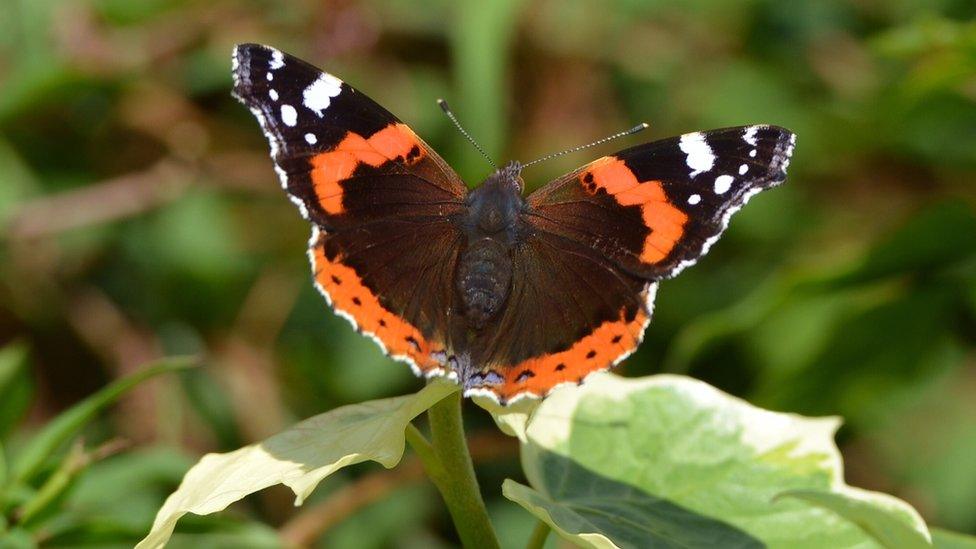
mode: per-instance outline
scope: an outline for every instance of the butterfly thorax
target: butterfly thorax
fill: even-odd
[[[465,245],[461,253],[456,279],[456,288],[459,293],[465,318],[471,328],[480,329],[501,310],[510,290],[512,275],[512,251],[518,242],[520,229],[519,224],[520,214],[526,206],[521,194],[522,182],[519,176],[522,167],[515,162],[490,175],[480,186],[469,194],[466,200],[466,212],[461,223],[465,238]]]

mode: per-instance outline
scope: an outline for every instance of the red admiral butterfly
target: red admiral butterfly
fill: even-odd
[[[521,396],[544,396],[560,383],[580,383],[587,374],[614,366],[636,349],[650,320],[657,281],[673,276],[705,254],[727,226],[729,218],[754,194],[783,182],[796,137],[781,127],[757,125],[693,133],[636,146],[596,160],[523,197],[522,165],[515,161],[492,173],[470,193],[458,175],[403,122],[348,84],[296,58],[266,46],[247,44],[236,47],[233,55],[234,95],[255,114],[270,142],[272,158],[286,192],[312,226],[309,254],[316,285],[333,309],[394,358],[408,363],[419,376],[445,375],[460,382],[466,395],[485,394],[505,404]]]

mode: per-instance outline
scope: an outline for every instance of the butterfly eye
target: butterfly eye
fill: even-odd
[[[514,187],[514,189],[520,196],[523,192],[525,187],[524,181],[520,175],[516,175],[511,181]]]

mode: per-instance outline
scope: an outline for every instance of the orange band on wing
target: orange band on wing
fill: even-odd
[[[621,160],[609,155],[594,162],[580,175],[581,186],[590,194],[595,194],[601,189],[611,196],[622,206],[640,205],[642,210],[642,220],[651,232],[646,238],[639,258],[646,263],[656,263],[666,258],[683,235],[688,216],[669,202],[661,182],[654,180],[643,182],[639,181],[632,170]]]
[[[538,396],[544,396],[556,385],[567,382],[578,383],[590,373],[608,368],[622,356],[632,352],[639,344],[649,315],[641,308],[633,320],[627,321],[623,309],[618,320],[606,321],[567,350],[534,358],[504,369],[505,375],[504,383],[491,389],[503,400],[507,401],[516,395],[528,392]]]
[[[315,192],[324,211],[329,214],[339,214],[343,212],[342,189],[340,183],[352,176],[358,166],[363,163],[377,167],[388,161],[402,159],[410,165],[424,156],[425,147],[421,146],[419,139],[407,126],[401,123],[395,123],[387,126],[367,139],[351,131],[330,151],[317,154],[310,159],[312,166],[311,177]]]
[[[325,254],[322,245],[318,245],[313,248],[313,256],[316,282],[322,291],[326,293],[331,305],[337,312],[352,317],[358,329],[374,336],[381,342],[386,352],[395,358],[407,358],[423,373],[443,367],[430,355],[438,351],[443,352],[442,346],[436,348],[432,342],[427,341],[415,327],[384,308],[375,294],[363,284],[355,270],[341,263],[341,257],[331,262]]]

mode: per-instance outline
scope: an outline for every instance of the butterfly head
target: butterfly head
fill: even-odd
[[[524,182],[520,175],[524,166],[518,161],[510,161],[507,165],[495,171],[488,179],[495,179],[498,183],[504,187],[514,189],[520,196],[524,188]]]

